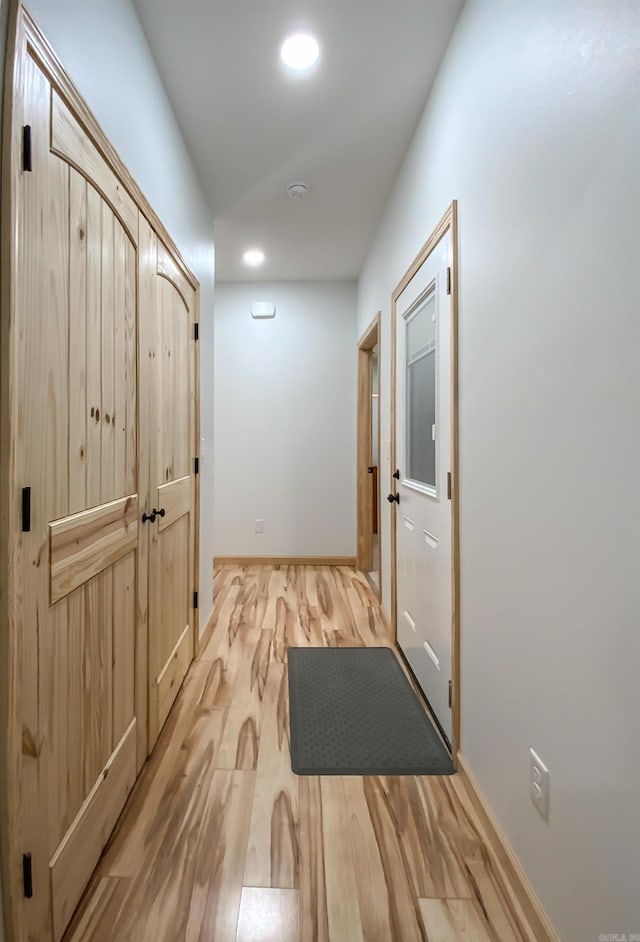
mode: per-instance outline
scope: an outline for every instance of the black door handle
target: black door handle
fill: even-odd
[[[164,517],[166,512],[164,508],[156,509],[154,508],[152,512],[156,515],[162,518]]]
[[[148,521],[152,523],[155,522],[156,517],[156,513],[155,510],[150,514],[143,513],[142,518],[141,518],[143,523],[147,522]]]
[[[386,497],[390,504],[391,503],[395,502],[399,504],[400,502],[400,498],[399,494],[395,493],[397,494],[390,494]]]
[[[374,468],[371,466],[368,467],[368,472],[369,474],[373,474]]]
[[[393,476],[394,479],[399,480],[400,476],[400,472],[399,469],[395,469],[392,476]]]

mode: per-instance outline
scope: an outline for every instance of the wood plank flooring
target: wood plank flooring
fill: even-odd
[[[389,645],[388,628],[364,576],[350,568],[223,566],[215,574],[215,626],[211,639],[195,662],[64,940],[69,942],[363,942],[536,942],[509,901],[511,896],[484,845],[467,798],[456,777],[296,777],[290,767],[286,650],[288,645]]]

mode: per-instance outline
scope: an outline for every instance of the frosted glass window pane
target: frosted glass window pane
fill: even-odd
[[[410,479],[430,486],[435,487],[436,451],[436,444],[432,436],[432,429],[436,421],[435,384],[436,368],[435,350],[408,365],[408,466]]]
[[[435,293],[431,295],[407,323],[407,396],[406,400],[407,416],[407,458],[408,478],[428,486],[436,487],[436,443],[433,438],[433,429],[436,424],[436,325],[434,321],[435,305]]]
[[[413,314],[407,323],[407,359],[409,363],[424,353],[435,345],[435,324],[433,318],[435,311],[435,293],[432,293],[422,306]]]

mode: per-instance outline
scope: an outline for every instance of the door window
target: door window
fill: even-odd
[[[406,439],[406,464],[409,479],[430,489],[436,490],[436,387],[437,365],[436,300],[435,284],[432,284],[423,300],[406,318],[406,414],[407,418]]]

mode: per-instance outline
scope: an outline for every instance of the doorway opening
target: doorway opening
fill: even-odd
[[[391,404],[391,524],[392,628],[399,649],[426,698],[432,714],[455,759],[459,743],[460,718],[458,432],[458,370],[457,203],[453,201],[392,295]]]
[[[380,410],[379,403],[380,345],[380,312],[378,312],[359,341],[357,350],[358,364],[357,462],[357,567],[366,574],[375,594],[381,598],[380,481]]]

